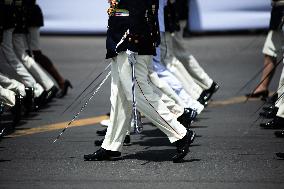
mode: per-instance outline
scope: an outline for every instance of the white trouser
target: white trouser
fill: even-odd
[[[116,151],[121,151],[126,132],[128,130],[130,130],[130,126],[132,107],[132,89],[131,91],[132,84],[131,67],[128,61],[128,56],[125,52],[121,52],[117,57],[113,59],[112,65],[111,98],[111,112],[110,119],[111,124],[107,131],[102,147],[107,150]],[[136,83],[136,93],[137,109],[142,113],[163,132],[167,135],[169,139],[172,143],[184,137],[186,133],[186,128],[177,121],[175,117],[165,105],[159,97],[159,96],[154,93],[152,88],[149,84],[147,79],[148,73],[147,65],[152,61],[152,56],[147,56],[137,55],[136,58],[137,62],[135,65],[136,77],[137,81],[142,89],[144,95],[143,96],[139,88]],[[153,107],[151,107],[147,101],[149,101]]]
[[[279,110],[278,108],[277,116],[283,118],[284,118],[284,98],[281,98],[279,101],[278,106]]]
[[[15,104],[15,93],[12,91],[8,89],[6,89],[1,86],[0,87],[0,102],[1,102],[5,105],[11,107],[13,107]]]
[[[30,27],[28,28],[29,34],[28,32],[27,38],[29,46],[29,49],[33,51],[37,51],[40,50],[40,28],[38,27]]]
[[[199,98],[203,90],[194,80],[180,61],[174,56],[173,51],[173,47],[171,37],[172,39],[171,34],[167,32],[165,33],[161,32],[161,43],[160,47],[161,51],[161,63],[165,65],[170,72],[181,82],[183,87],[186,91],[192,98],[197,99]]]
[[[5,88],[10,90],[16,93],[19,93],[22,97],[26,96],[25,88],[24,84],[21,83],[13,79],[11,79],[0,73],[0,85]]]
[[[263,54],[276,58],[280,59],[283,54],[283,51],[284,49],[282,48],[284,43],[284,36],[282,31],[280,30],[270,30],[267,35],[266,40],[264,44],[263,50]]]
[[[54,83],[52,80],[45,72],[35,61],[34,59],[27,54],[26,49],[27,51],[26,39],[26,35],[24,34],[13,34],[13,43],[16,55],[22,61],[24,65],[27,69],[33,76],[36,80],[36,81],[42,85],[46,91],[50,90],[55,84]]]
[[[20,77],[12,66],[8,63],[3,51],[0,45],[0,73],[5,74],[7,77],[12,78],[19,81],[22,81],[21,77]]]
[[[163,102],[166,106],[176,117],[177,118],[182,115],[184,111],[184,107],[179,105],[171,98],[167,95],[161,90],[150,80],[151,82],[149,83],[153,89],[155,94],[157,94],[159,97]]]
[[[160,87],[158,86],[162,86],[164,87],[160,89],[163,90],[169,88],[164,85],[168,86],[177,94],[178,98],[177,100],[179,100],[180,99],[183,103],[180,105],[187,108],[189,107],[196,110],[198,113],[199,115],[204,108],[204,106],[190,96],[184,89],[181,83],[171,72],[166,69],[162,69],[162,65],[158,66],[159,63],[155,61],[153,61],[154,67],[154,69],[159,78],[157,78],[153,77],[152,79],[158,88]],[[169,89],[165,92],[169,92],[170,91]],[[166,84],[162,83],[165,82]]]
[[[184,66],[189,73],[200,86],[204,89],[208,89],[212,86],[213,81],[204,70],[200,65],[193,55],[190,54],[186,48],[183,41],[184,41],[183,36],[183,30],[185,26],[186,22],[187,21],[180,21],[181,29],[179,32],[175,32],[174,36],[167,35],[168,38],[172,37],[173,48],[173,52],[175,56]]]
[[[151,82],[165,94],[169,97],[175,101],[175,103],[184,108],[188,107],[187,106],[185,102],[181,99],[169,85],[169,84],[160,78],[159,77],[156,72],[152,72],[154,73],[149,74],[149,78]]]
[[[279,82],[278,88],[277,90],[278,98],[280,98],[280,97],[284,92],[284,68],[283,66],[282,71]],[[281,99],[280,99],[276,102],[275,106],[279,108],[279,107],[281,103]],[[283,97],[282,98],[283,100]]]
[[[33,76],[29,73],[25,67],[19,59],[15,53],[13,46],[13,33],[14,29],[8,29],[3,32],[3,38],[1,46],[2,51],[7,61],[16,72],[19,76],[21,79],[20,81],[27,87],[33,87],[34,89],[35,97],[39,97],[42,93],[44,90],[41,85],[37,83]]]

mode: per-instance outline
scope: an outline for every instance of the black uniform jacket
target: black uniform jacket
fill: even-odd
[[[26,0],[27,14],[27,23],[28,27],[40,27],[44,26],[44,20],[42,11],[40,7],[36,4],[36,0]]]
[[[157,13],[158,7],[158,0],[120,0],[118,7],[120,9],[125,9],[129,11],[129,16],[110,16],[108,21],[108,25],[106,45],[107,51],[106,58],[111,58],[116,56],[118,52],[124,51],[128,49],[138,53],[140,55],[155,55],[156,53],[155,48],[159,42],[160,38],[159,34]],[[117,44],[120,42],[127,30],[129,30],[129,34],[121,45],[117,48]],[[155,7],[155,9],[152,8]]]
[[[6,4],[5,1],[6,0],[0,0],[0,28],[2,28],[2,30],[8,30],[6,29],[14,28],[16,24],[15,7],[13,2],[11,5]]]
[[[269,29],[272,30],[281,30],[282,28],[281,29],[281,25],[283,21],[284,20],[282,20],[284,16],[284,6],[274,6],[276,7],[272,7],[271,14]]]
[[[165,31],[172,33],[173,33],[180,30],[179,19],[177,12],[176,6],[176,2],[172,3],[169,1],[168,2],[164,9],[164,17],[165,27]]]

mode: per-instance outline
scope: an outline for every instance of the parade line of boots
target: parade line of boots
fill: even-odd
[[[172,158],[173,163],[178,163],[182,161],[185,156],[189,153],[189,148],[191,143],[192,144],[194,140],[196,135],[195,132],[189,129],[191,125],[191,124],[196,117],[197,115],[196,111],[189,108],[185,108],[183,113],[177,120],[185,127],[186,127],[187,131],[186,135],[181,139],[175,142],[176,148],[176,152]],[[85,155],[84,154],[84,159],[87,161],[98,161],[109,160],[113,160],[120,157],[121,156],[121,152],[117,151],[112,151],[104,149],[101,147],[100,149],[91,154]],[[130,135],[126,135],[125,139],[124,140],[124,146],[128,146],[131,144],[130,139]],[[99,136],[105,136],[107,129],[103,129],[103,130],[96,131]],[[103,142],[104,139],[100,140],[95,140],[95,146],[101,146]]]

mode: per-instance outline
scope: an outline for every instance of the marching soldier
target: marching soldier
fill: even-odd
[[[179,18],[176,12],[175,6],[175,1],[169,0],[164,12],[165,18],[165,28],[166,32],[162,36],[162,46],[161,44],[162,57],[166,57],[162,61],[168,68],[182,83],[187,93],[191,95],[193,98],[198,100],[201,104],[205,105],[212,95],[217,91],[219,87],[208,75],[201,67],[193,56],[189,54],[183,44],[182,33],[180,26]],[[186,5],[182,6],[186,8]]]
[[[246,95],[247,97],[252,98],[260,98],[265,101],[269,94],[268,88],[271,80],[274,74],[274,70],[277,62],[283,58],[283,50],[284,38],[283,31],[281,31],[281,20],[283,23],[284,5],[284,0],[271,0],[271,5],[272,5],[269,29],[263,48],[262,52],[264,55],[264,67],[260,81],[263,82],[251,93]],[[284,84],[284,73],[282,73],[279,84],[283,82]],[[283,88],[279,88],[278,94],[282,94],[284,92]],[[275,106],[278,108],[278,105]]]
[[[173,52],[175,56],[184,66],[189,73],[200,86],[204,89],[207,96],[206,96],[208,101],[214,93],[219,89],[219,85],[210,77],[200,65],[196,59],[192,54],[187,51],[183,42],[183,32],[186,25],[186,21],[188,18],[188,7],[184,0],[176,0],[176,6],[174,6],[174,11],[176,15],[176,21],[179,25],[180,28],[176,31],[172,37],[173,43]],[[183,7],[183,11],[180,11],[179,7]]]
[[[36,5],[36,0],[29,0],[28,7],[27,21],[28,33],[28,44],[30,52],[30,53],[34,58],[37,63],[41,66],[55,79],[58,84],[61,91],[61,92],[56,96],[61,98],[67,94],[68,88],[72,86],[70,81],[63,78],[52,62],[46,55],[42,53],[40,46],[40,29],[44,24],[44,18],[41,9],[37,3]]]
[[[36,81],[32,75],[30,74],[22,63],[18,58],[14,51],[13,42],[13,31],[15,30],[16,24],[16,19],[15,15],[16,11],[16,3],[19,3],[18,2],[11,0],[1,0],[2,2],[2,7],[1,14],[2,18],[5,18],[3,24],[3,28],[1,46],[0,45],[4,57],[8,64],[13,68],[14,72],[16,72],[19,77],[21,82],[27,87],[34,88],[34,91],[35,97],[40,97],[44,91],[43,87],[38,83]],[[12,77],[14,73],[10,72],[4,72],[7,74]],[[0,63],[5,64],[6,62],[0,62]]]
[[[136,92],[137,108],[142,113],[167,135],[171,143],[176,143],[177,148],[177,152],[173,158],[174,163],[182,160],[189,151],[189,146],[194,138],[194,133],[186,128],[178,122],[174,115],[169,111],[159,97],[154,93],[152,87],[148,84],[147,77],[149,72],[147,66],[152,60],[152,55],[155,55],[155,49],[157,41],[157,31],[151,30],[155,25],[149,24],[155,17],[153,11],[156,13],[159,3],[151,0],[121,0],[120,2],[112,1],[112,6],[109,10],[110,14],[107,35],[107,58],[112,58],[112,67],[111,102],[112,106],[110,115],[111,125],[107,128],[107,132],[101,148],[92,154],[83,156],[85,160],[90,160],[97,161],[109,159],[120,156],[126,131],[130,129],[132,92],[131,87],[131,67],[128,61],[135,61],[136,74],[135,76],[137,81]],[[129,55],[126,52],[128,49]]]
[[[263,50],[268,53],[269,53],[274,56],[274,61],[276,61],[277,57],[282,56],[282,60],[281,58],[280,61],[283,61],[283,52],[282,48],[284,47],[284,33],[283,29],[284,19],[284,1],[282,0],[274,0],[276,1],[272,1],[272,7],[273,5],[271,16],[270,28],[272,29],[269,33],[266,40],[265,45]],[[266,111],[260,113],[260,116],[267,118],[274,118],[273,120],[266,123],[262,123],[261,126],[267,128],[274,128],[278,126],[279,126],[278,122],[282,120],[282,124],[284,122],[281,118],[282,112],[281,108],[283,109],[284,77],[284,67],[280,78],[277,92],[278,94],[278,98],[279,98],[274,105],[268,108],[264,108]],[[253,96],[254,98],[255,96],[259,92],[255,92]],[[280,114],[279,118],[276,116]],[[264,72],[266,72],[265,69]]]
[[[52,97],[57,93],[57,89],[53,81],[35,61],[33,58],[28,55],[26,51],[28,50],[27,43],[27,35],[28,31],[27,24],[27,17],[30,4],[30,0],[17,0],[16,3],[17,3],[16,8],[16,24],[17,24],[13,33],[13,42],[14,50],[17,56],[21,61],[36,80],[39,83],[43,86],[45,90],[46,96],[45,98],[48,99]]]

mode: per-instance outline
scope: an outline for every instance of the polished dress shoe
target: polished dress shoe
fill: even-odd
[[[131,144],[131,142],[130,135],[126,135],[123,143],[124,146],[130,146]]]
[[[35,109],[34,94],[34,88],[28,87],[26,88],[25,89],[26,95],[24,99],[25,114],[27,114]]]
[[[217,83],[213,81],[213,82],[210,88],[207,90],[209,94],[208,93],[207,100],[207,101],[211,99],[212,95],[218,91],[220,87]]]
[[[11,108],[11,111],[13,115],[13,124],[14,126],[18,124],[20,122],[22,114],[22,102],[23,98],[20,94],[16,94],[15,98],[16,100],[15,99],[15,103],[14,107]]]
[[[94,143],[95,146],[101,146],[104,140],[105,139],[100,139],[102,140],[95,140]]]
[[[275,104],[278,99],[278,94],[276,93],[270,97],[269,96],[266,100],[266,102],[271,104]]]
[[[34,98],[34,101],[36,109],[38,109],[44,106],[45,104],[46,106],[47,95],[47,91],[43,91],[41,95],[38,97]]]
[[[52,88],[47,91],[46,102],[50,102],[54,97],[56,97],[57,94],[59,90],[58,89],[56,86],[53,86]]]
[[[194,131],[190,130],[188,130],[190,137],[189,143],[190,145],[194,142],[196,135],[196,133]]]
[[[259,115],[262,117],[269,119],[271,119],[275,117],[277,113],[278,109],[279,108],[275,107],[271,110],[269,111],[260,112]]]
[[[124,146],[130,146],[131,144],[131,143],[130,140],[131,142],[130,135],[126,135],[123,143]],[[95,140],[94,142],[95,146],[101,146],[104,140],[105,139],[100,139],[102,140]]]
[[[106,129],[96,131],[96,133],[100,136],[105,136],[107,131],[107,127]]]
[[[64,85],[60,92],[57,96],[59,98],[63,98],[67,93],[69,88],[73,88],[73,87],[70,81],[69,80],[65,80]]]
[[[276,137],[283,138],[284,138],[284,130],[280,130],[282,131],[275,131],[275,133],[274,133]]]
[[[0,140],[4,135],[5,137],[5,134],[6,128],[4,127],[0,127]]]
[[[1,126],[1,115],[4,111],[4,107],[5,107],[3,103],[1,101],[0,104],[0,140],[5,134],[5,127]]]
[[[284,153],[278,152],[279,153],[275,153],[278,158],[280,158],[284,159]]]
[[[202,91],[202,92],[198,99],[197,100],[199,103],[205,106],[209,105],[208,104],[208,100],[210,95],[207,91],[208,90],[206,90]]]
[[[177,122],[178,120],[184,127],[189,128],[191,124],[196,117],[197,116],[197,112],[194,110],[190,108],[184,108],[184,111],[182,115],[177,118]]]
[[[188,130],[185,136],[181,139],[175,142],[176,144],[177,150],[176,154],[172,157],[172,161],[175,163],[178,163],[182,161],[184,157],[188,154],[189,150],[189,148],[192,138],[194,139],[194,137],[192,137],[192,135],[193,133]]]
[[[261,127],[265,129],[279,129],[284,128],[284,118],[283,118],[276,116],[275,118],[265,123],[261,123],[260,126]]]
[[[273,111],[274,109],[275,107],[276,109],[275,105],[270,105],[272,106],[267,106],[262,108],[264,112],[265,111]]]
[[[267,90],[263,90],[265,91],[262,91],[254,93],[251,93],[244,95],[248,98],[260,98],[260,96],[262,100],[264,100],[268,97],[269,91]]]
[[[93,153],[92,154],[84,155],[84,160],[87,161],[95,161],[112,160],[114,158],[120,157],[121,156],[121,152],[117,151],[115,151],[105,150],[104,148],[100,148],[100,149]]]
[[[213,95],[215,93],[219,90],[220,87],[219,86],[216,82],[213,82],[209,89],[204,90],[201,94],[199,98],[196,100],[199,101],[202,105],[206,106]]]
[[[3,103],[1,101],[0,104],[0,116],[4,111],[4,107],[5,107]]]

